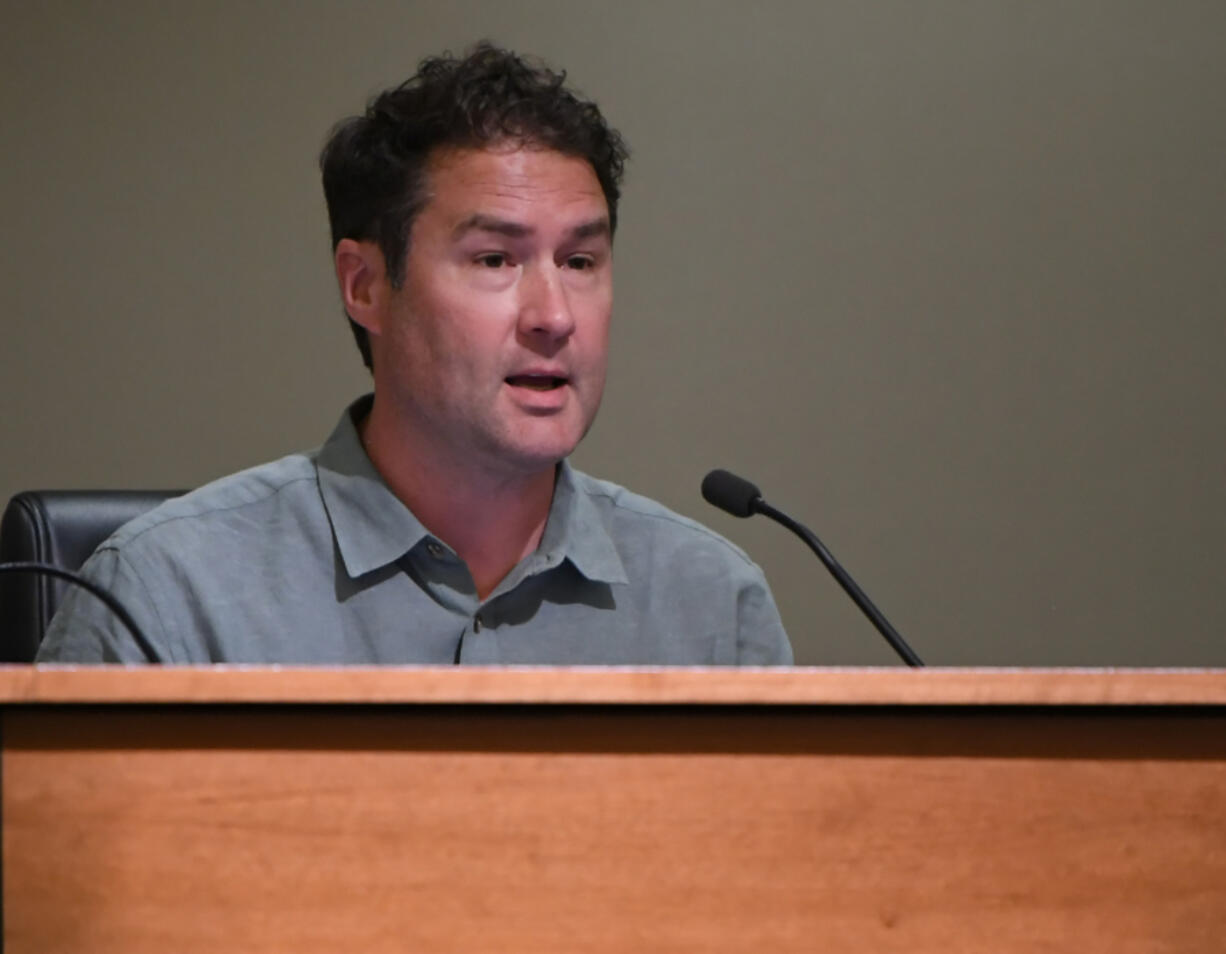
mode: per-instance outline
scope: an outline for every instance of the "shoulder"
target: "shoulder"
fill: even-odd
[[[145,661],[204,662],[217,658],[207,641],[215,634],[207,619],[210,612],[228,613],[232,600],[248,586],[263,586],[266,549],[282,544],[285,535],[274,532],[286,502],[301,497],[288,509],[305,513],[316,478],[311,456],[298,454],[225,477],[182,496],[167,501],[119,528],[99,547],[81,569],[83,575],[105,589],[127,609],[152,645],[152,652],[140,646],[101,602],[75,589],[67,593],[48,630],[38,655],[41,661],[108,662],[140,662]]]
[[[686,658],[707,660],[710,664],[785,665],[792,662],[792,652],[768,583],[760,567],[740,548],[710,528],[659,503],[616,484],[573,471],[575,490],[597,514],[620,558],[628,588],[622,608],[637,606],[641,613],[641,630],[668,633],[670,640],[680,634],[707,641],[703,650]]]
[[[317,479],[313,454],[298,453],[220,478],[182,496],[170,499],[121,527],[105,541],[100,549],[127,551],[145,546],[167,537],[194,536],[214,528],[253,526],[251,521],[266,512],[306,505],[311,500],[318,504]]]
[[[654,548],[663,548],[667,551],[684,551],[691,554],[714,558],[745,570],[757,571],[757,567],[743,550],[710,528],[665,506],[659,502],[610,481],[596,478],[576,470],[572,470],[576,488],[603,513],[608,530],[620,544],[628,537],[649,543]]]

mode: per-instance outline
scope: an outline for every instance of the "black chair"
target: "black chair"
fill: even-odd
[[[182,491],[27,491],[12,497],[0,521],[0,563],[33,562],[46,563],[76,572],[96,548],[118,527]],[[73,585],[40,573],[0,573],[0,662],[24,663],[32,661],[47,627],[67,588]]]

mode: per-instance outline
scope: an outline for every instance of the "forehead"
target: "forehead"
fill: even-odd
[[[500,144],[485,148],[450,148],[432,153],[426,165],[426,204],[423,211],[459,220],[478,212],[522,216],[539,214],[575,215],[587,219],[607,214],[607,204],[594,170],[587,160],[542,147],[513,144]]]

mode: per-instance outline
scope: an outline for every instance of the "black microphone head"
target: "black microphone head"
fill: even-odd
[[[708,503],[737,517],[746,518],[752,515],[756,510],[755,504],[761,500],[761,493],[754,484],[725,470],[718,469],[710,471],[703,480],[701,488],[702,496]]]

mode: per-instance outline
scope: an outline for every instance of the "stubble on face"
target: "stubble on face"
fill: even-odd
[[[376,344],[376,406],[385,393],[406,451],[446,462],[452,470],[466,468],[520,475],[542,472],[570,453],[592,426],[603,390],[612,299],[612,257],[607,205],[593,170],[586,161],[541,148],[506,146],[490,149],[449,150],[433,156],[427,170],[427,199],[413,224],[402,287],[392,293],[386,324]]]

